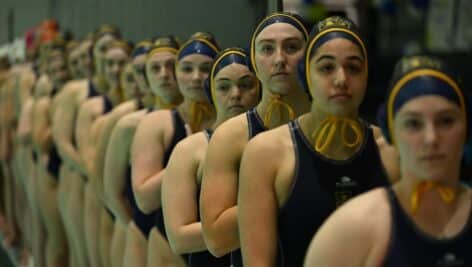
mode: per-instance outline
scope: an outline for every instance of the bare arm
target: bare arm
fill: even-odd
[[[239,248],[239,240],[237,218],[237,203],[238,175],[240,159],[247,137],[232,125],[227,125],[223,124],[215,132],[209,144],[203,168],[203,175],[200,198],[200,205],[201,219],[204,237],[209,250],[214,255],[219,257]]]
[[[45,97],[41,97],[37,99],[34,105],[33,116],[33,140],[38,143],[34,144],[44,153],[48,152],[52,142],[52,138],[50,126],[49,115],[50,100],[47,96]]]
[[[171,248],[177,254],[181,254],[201,251],[206,250],[206,246],[203,237],[200,220],[198,220],[197,189],[197,176],[198,168],[203,156],[201,152],[206,149],[206,139],[204,135],[199,133],[182,140],[174,149],[171,155],[162,184],[162,205],[167,234]]]
[[[127,169],[130,164],[130,154],[131,144],[138,124],[144,114],[143,112],[137,112],[126,116],[119,121],[112,131],[106,153],[104,171],[104,191],[106,201],[109,207],[117,217],[120,220],[128,223],[131,218],[131,212],[129,204],[124,194],[125,189],[128,177]]]
[[[386,201],[381,200],[384,193],[384,189],[376,189],[352,199],[346,203],[333,213],[323,224],[316,234],[310,245],[306,255],[304,266],[309,267],[325,266],[329,267],[342,266],[381,266],[388,242],[388,238],[377,238],[381,236],[385,237],[389,236],[389,232],[390,224],[387,219],[389,211]]]
[[[270,155],[280,155],[280,151],[273,148],[273,142],[266,139],[256,137],[248,143],[244,152],[241,162],[238,204],[239,210],[239,221],[241,244],[244,266],[276,266],[277,244],[277,223],[278,205],[274,185],[278,167],[277,157]]]
[[[172,125],[171,117],[169,111],[159,111],[157,112],[148,114],[139,124],[134,137],[132,145],[132,185],[138,207],[145,213],[149,213],[155,210],[161,206],[161,183],[163,172],[163,162],[165,150],[165,133],[166,129],[171,129]]]
[[[112,112],[107,115],[107,119],[104,121],[99,134],[97,137],[95,157],[93,167],[92,174],[97,182],[98,189],[100,195],[103,195],[103,180],[105,160],[106,152],[109,142],[112,131],[119,119],[125,115],[133,111],[135,107],[134,102],[126,102],[116,107]]]
[[[101,97],[94,97],[84,102],[80,107],[76,124],[75,133],[79,155],[83,164],[81,167],[85,171],[85,175],[90,179],[95,178],[91,174],[92,170],[92,166],[94,162],[96,149],[95,145],[96,139],[103,122],[103,117],[101,120],[95,121],[100,114],[103,108],[103,101]]]
[[[58,149],[58,152],[63,160],[75,168],[85,174],[85,170],[81,167],[83,164],[76,146],[73,141],[75,138],[75,131],[76,117],[78,112],[77,93],[75,89],[71,89],[73,90],[60,92],[60,94],[67,94],[61,103],[58,103],[56,110],[54,113],[52,127],[52,133]]]
[[[20,114],[18,127],[17,130],[17,143],[22,145],[26,145],[31,144],[32,119],[33,98],[31,96],[25,103],[22,108],[22,110]]]

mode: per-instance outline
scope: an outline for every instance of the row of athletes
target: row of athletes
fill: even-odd
[[[46,50],[43,71],[34,86],[35,90],[21,105],[14,157],[3,165],[20,173],[36,227],[31,242],[35,261],[50,266],[176,266],[302,266],[312,237],[317,233],[306,259],[307,266],[449,266],[437,264],[467,264],[470,260],[465,248],[472,241],[467,226],[470,210],[470,189],[459,183],[461,158],[468,132],[467,97],[455,77],[441,61],[427,56],[408,57],[401,60],[393,76],[387,102],[379,120],[379,128],[361,119],[358,110],[367,88],[368,62],[366,47],[355,25],[347,18],[331,17],[318,23],[309,34],[306,24],[297,15],[276,12],[262,20],[253,33],[249,53],[237,48],[220,50],[210,33],[196,33],[181,45],[171,36],[140,43],[132,50],[115,28],[102,26],[91,40],[82,42],[65,57],[64,46],[54,42]],[[73,67],[75,61],[77,74],[86,79],[68,81],[66,63]],[[325,220],[340,206],[331,219]]]

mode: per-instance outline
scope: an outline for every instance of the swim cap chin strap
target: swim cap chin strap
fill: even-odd
[[[207,103],[198,102],[194,101],[192,104],[190,112],[190,123],[189,123],[192,130],[192,132],[196,132],[200,130],[201,124],[204,116],[206,115],[210,115],[212,114],[212,110],[211,106]]]
[[[332,143],[339,126],[341,127],[341,134],[343,143],[346,147],[353,148],[361,144],[361,142],[363,139],[363,134],[360,123],[356,120],[351,119],[342,117],[334,116],[329,116],[324,120],[322,121],[319,127],[315,130],[311,136],[314,141],[314,149],[318,152],[325,155],[328,149]],[[349,143],[347,130],[350,128],[355,136],[354,140]]]
[[[423,181],[418,184],[413,192],[410,197],[410,201],[411,209],[412,213],[415,214],[419,206],[422,197],[427,191],[435,189],[439,194],[442,201],[447,204],[451,204],[456,198],[456,192],[453,188],[443,185],[438,182],[434,181]]]
[[[272,94],[269,99],[268,101],[268,105],[263,119],[264,124],[267,128],[269,126],[272,120],[273,111],[278,110],[280,117],[282,114],[282,109],[285,109],[289,115],[289,119],[291,120],[295,119],[295,113],[293,109],[288,103],[284,102],[279,94]]]

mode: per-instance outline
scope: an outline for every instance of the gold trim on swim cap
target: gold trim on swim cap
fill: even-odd
[[[365,47],[365,45],[361,38],[354,32],[348,29],[344,28],[332,27],[330,27],[318,33],[310,42],[306,51],[305,64],[305,72],[308,88],[312,88],[312,84],[311,77],[309,71],[310,69],[311,51],[316,42],[324,35],[331,32],[343,32],[348,34],[352,36],[358,41],[361,46],[361,48],[365,58],[365,63],[366,71],[368,71],[368,62],[367,51]]]
[[[445,82],[451,86],[454,90],[459,98],[460,106],[461,111],[466,119],[467,114],[465,108],[465,101],[464,96],[456,82],[452,78],[445,74],[439,71],[431,69],[419,69],[407,74],[398,81],[393,88],[388,98],[387,107],[387,116],[388,130],[393,144],[395,144],[395,139],[393,133],[393,109],[394,101],[399,92],[403,87],[406,83],[417,77],[424,76],[431,76],[439,79]]]
[[[132,49],[130,45],[126,42],[122,40],[115,40],[108,46],[107,51],[110,49],[115,48],[121,48],[125,50],[128,55],[132,52]]]
[[[308,40],[309,34],[306,28],[302,22],[297,18],[294,16],[288,14],[282,13],[275,13],[271,15],[262,20],[258,25],[254,31],[251,38],[251,45],[250,52],[251,64],[257,77],[257,68],[255,62],[255,41],[256,35],[260,33],[259,30],[263,23],[272,18],[278,16],[284,16],[294,20],[303,30],[303,34],[305,38],[305,40]]]
[[[210,87],[210,91],[211,97],[213,101],[216,111],[217,109],[216,103],[216,98],[214,92],[214,83],[213,81],[214,77],[214,73],[216,68],[218,64],[222,59],[228,55],[233,54],[237,54],[245,58],[247,57],[247,55],[239,51],[235,50],[229,50],[220,55],[218,59],[214,62],[210,72],[209,79]]]
[[[203,38],[192,38],[186,42],[182,45],[178,51],[177,55],[179,56],[182,51],[190,44],[195,41],[202,42],[204,43],[212,49],[217,53],[218,53],[219,49],[213,44],[208,40]]]
[[[152,49],[148,54],[147,59],[151,58],[154,55],[160,52],[170,52],[174,54],[177,54],[178,50],[176,48],[170,47],[159,47]]]
[[[320,21],[317,26],[319,32],[321,32],[327,29],[328,28],[334,28],[332,27],[341,28],[345,28],[351,30],[354,28],[354,24],[350,21],[344,18],[337,16],[331,16],[333,17],[329,17],[324,20]]]

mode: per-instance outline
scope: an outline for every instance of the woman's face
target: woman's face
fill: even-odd
[[[255,40],[255,63],[257,70],[258,77],[261,81],[264,88],[267,88],[274,93],[282,95],[287,95],[291,90],[298,89],[298,83],[296,75],[296,69],[298,62],[303,56],[305,48],[305,41],[301,32],[292,25],[285,23],[276,23],[268,26],[259,33]]]
[[[79,52],[78,61],[78,65],[83,78],[89,79],[92,78],[93,74],[94,67],[93,66],[93,62],[90,51],[92,45],[91,41],[84,41],[78,48]]]
[[[257,105],[259,99],[258,94],[259,96],[258,82],[255,76],[248,68],[249,67],[239,64],[233,63],[221,69],[215,76],[213,81],[214,85],[214,92],[216,109],[218,113],[223,112],[228,117],[232,117],[242,113]]]
[[[174,53],[166,51],[154,53],[147,61],[146,64],[146,72],[149,85],[151,92],[155,95],[165,99],[174,98],[180,94],[174,74],[175,68],[176,55]]]
[[[402,172],[406,171],[416,177],[423,179],[448,179],[455,168],[459,168],[466,136],[466,119],[457,104],[439,96],[429,95],[415,98],[405,103],[395,115],[394,120],[394,131],[395,143],[400,155],[400,163],[402,167]]]
[[[362,54],[359,46],[348,40],[343,38],[337,38],[326,42],[317,49],[311,58],[309,64],[309,74],[311,81],[311,85],[310,92],[313,98],[313,106],[317,106],[327,114],[342,116],[357,116],[358,109],[363,100],[367,85],[367,73],[366,60]]]
[[[63,54],[58,53],[48,58],[48,74],[51,79],[52,82],[55,87],[59,88],[68,80],[69,76],[67,66],[65,60],[65,58]]]
[[[122,48],[116,47],[118,48],[110,48],[105,54],[105,77],[106,81],[110,87],[110,88],[114,89],[119,87],[119,81],[120,75],[126,63],[128,56],[126,52]]]
[[[72,78],[74,79],[78,79],[83,78],[83,76],[80,70],[79,62],[80,50],[80,46],[77,46],[77,47],[71,50],[68,56],[67,62],[69,73],[70,73]]]
[[[138,86],[133,73],[133,68],[131,63],[127,63],[123,69],[123,70],[120,76],[120,81],[125,99],[141,98],[141,93]]]
[[[135,56],[132,60],[133,68],[133,72],[135,76],[135,78],[141,90],[146,90],[148,87],[145,75],[145,70],[146,54],[141,54],[143,55]]]
[[[176,70],[176,77],[179,88],[183,96],[197,102],[205,102],[207,101],[203,90],[204,82],[207,78],[209,74],[213,60],[211,57],[205,55],[197,54],[192,54],[184,57],[179,61]]]
[[[98,76],[104,75],[105,69],[105,54],[108,48],[108,47],[116,38],[110,34],[105,34],[97,40],[93,48],[93,55],[95,67],[95,71],[96,75],[100,75]]]

